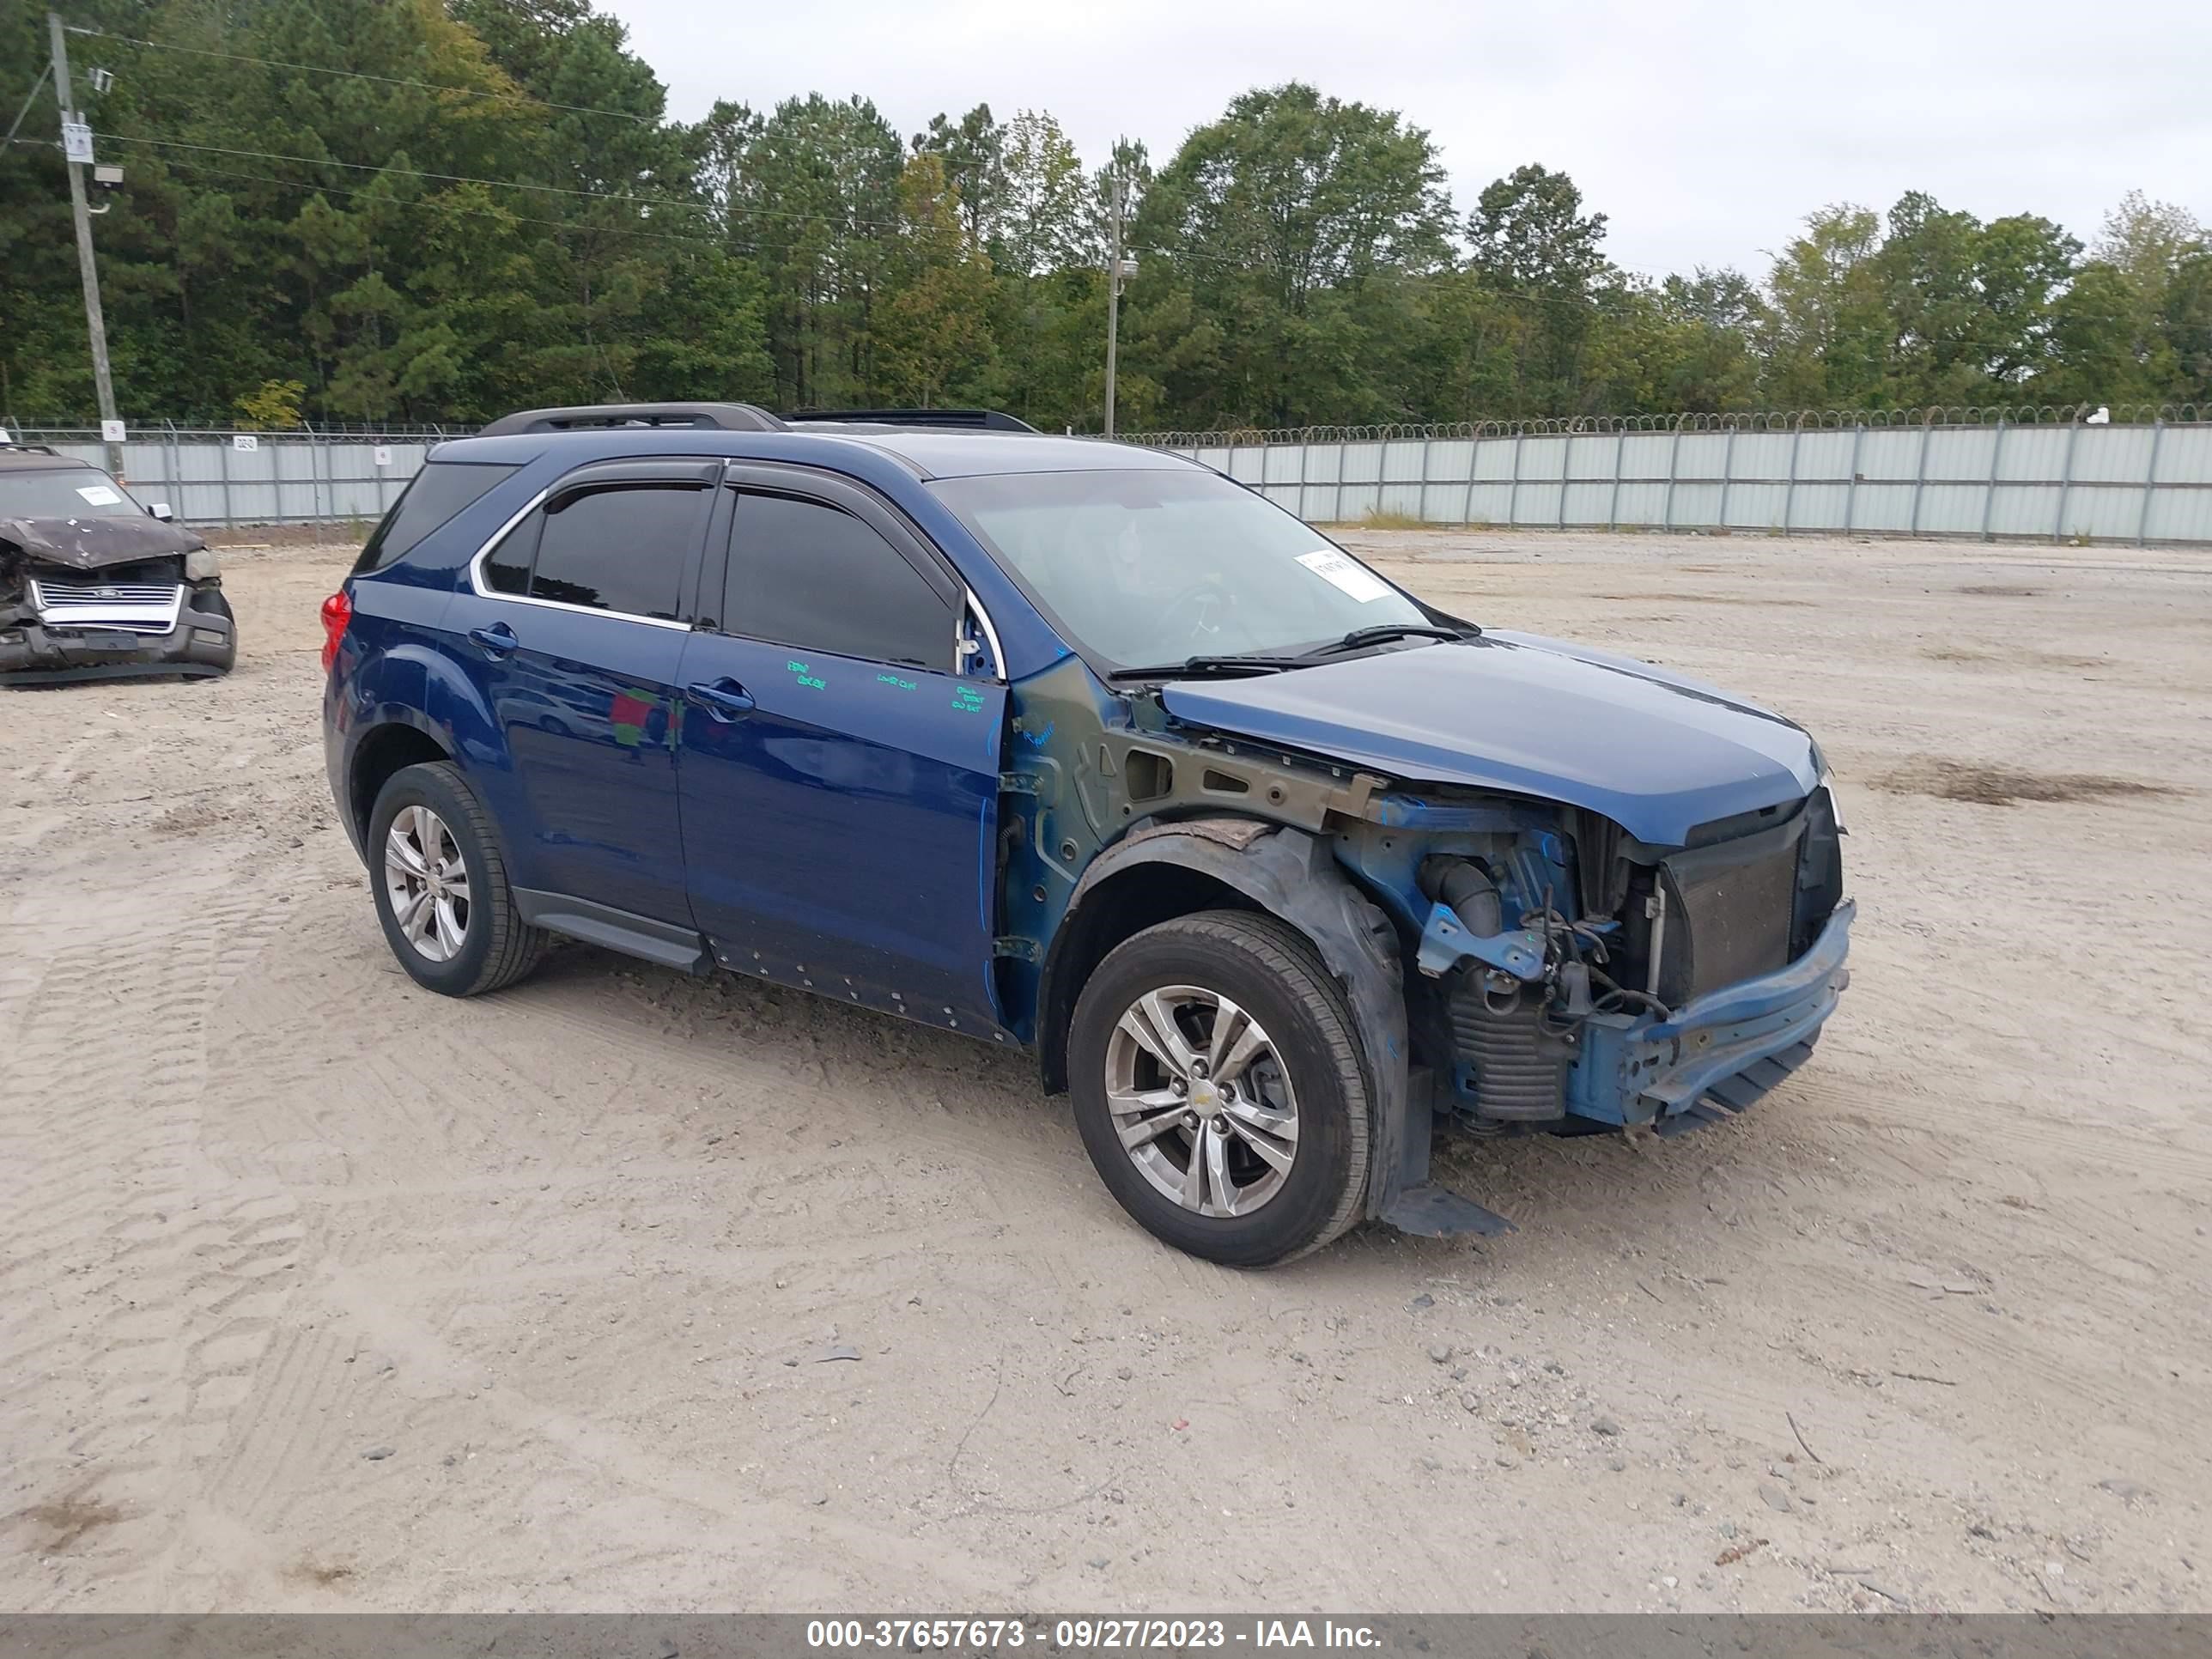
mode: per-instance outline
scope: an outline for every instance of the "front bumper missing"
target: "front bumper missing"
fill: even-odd
[[[1784,969],[1711,992],[1662,1020],[1649,1017],[1622,1025],[1594,1020],[1585,1025],[1583,1050],[1568,1072],[1566,1106],[1569,1114],[1613,1124],[1650,1124],[1668,1135],[1741,1112],[1789,1077],[1809,1055],[1850,977],[1846,961],[1855,903],[1847,899],[1839,903],[1812,947]]]

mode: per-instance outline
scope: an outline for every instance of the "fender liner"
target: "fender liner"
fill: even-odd
[[[1104,881],[1134,865],[1156,862],[1179,865],[1218,880],[1294,927],[1313,944],[1326,967],[1346,988],[1359,1042],[1373,1115],[1366,1214],[1424,1234],[1499,1231],[1510,1224],[1461,1198],[1427,1185],[1431,1115],[1425,1092],[1417,1102],[1411,1085],[1407,1016],[1397,937],[1391,921],[1340,869],[1325,840],[1304,831],[1244,818],[1222,817],[1141,828],[1100,854],[1079,880],[1047,962],[1040,1007],[1053,1006],[1060,943],[1071,936],[1070,921]]]

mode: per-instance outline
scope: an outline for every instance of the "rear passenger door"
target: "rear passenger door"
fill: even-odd
[[[640,919],[679,931],[688,927],[676,784],[675,684],[708,520],[716,501],[720,465],[695,460],[601,462],[566,475],[480,554],[447,617],[455,651],[501,729],[505,753],[471,767],[504,830],[520,904],[529,917],[556,913],[569,931],[635,930]]]
[[[956,636],[967,602],[964,586],[905,520],[866,489],[813,469],[749,464],[730,467],[731,532],[702,580],[702,616],[683,655],[679,784],[688,878],[696,919],[725,965],[960,1030],[997,1025],[990,965],[998,898],[996,838],[1000,743],[1006,693],[994,673],[960,674]]]

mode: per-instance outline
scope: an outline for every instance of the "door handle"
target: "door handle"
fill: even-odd
[[[728,722],[755,709],[757,701],[739,684],[730,678],[725,678],[711,683],[693,683],[685,688],[686,699],[717,721]]]
[[[469,637],[482,647],[489,656],[495,659],[503,658],[519,647],[519,638],[505,623],[501,622],[471,630]]]

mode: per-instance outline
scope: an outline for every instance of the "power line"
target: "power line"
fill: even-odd
[[[543,107],[570,112],[593,114],[650,125],[659,118],[631,112],[563,104],[521,93],[466,88],[323,66],[304,64],[137,38],[90,27],[69,26],[69,33],[111,40],[143,47],[307,73],[319,74]]]
[[[410,176],[440,183],[470,184],[576,198],[617,201],[635,205],[661,206],[698,211],[713,211],[712,204],[675,198],[657,197],[437,173],[416,168],[351,162],[328,157],[313,157],[252,150],[140,136],[100,132],[94,136],[106,141],[314,167],[331,167],[363,173]]]

